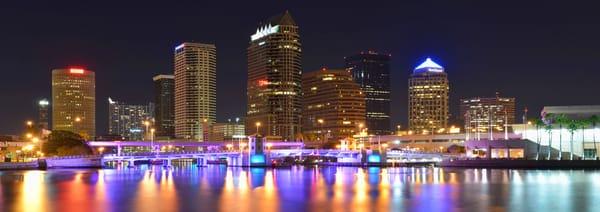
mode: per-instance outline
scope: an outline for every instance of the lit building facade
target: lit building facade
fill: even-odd
[[[368,130],[369,134],[384,135],[388,135],[391,133],[390,122],[390,63],[391,55],[381,54],[371,51],[364,53],[365,52],[345,58],[346,67],[351,71],[354,81],[358,83],[361,87],[366,96],[366,123],[365,125]]]
[[[408,113],[409,117],[409,130],[419,134],[424,134],[433,133],[447,129],[449,116],[449,83],[444,68],[434,62],[429,57],[424,62],[415,68],[409,79],[409,91],[408,95],[409,107]]]
[[[215,123],[212,127],[212,131],[211,140],[218,141],[238,141],[241,139],[245,139],[245,126],[243,121],[236,117],[235,121],[229,120],[227,122],[219,123]]]
[[[317,140],[321,141],[325,140],[338,141],[350,137],[358,132],[360,125],[365,123],[365,115],[366,111],[365,100],[365,96],[359,84],[353,81],[351,71],[343,69],[332,70],[323,69],[318,71],[308,72],[303,74],[302,84],[303,92],[303,116],[303,129],[305,140],[313,141]]]
[[[461,99],[460,112],[462,120],[464,121],[464,126],[467,133],[474,133],[491,132],[501,132],[513,130],[509,126],[515,125],[515,98],[501,97],[496,93],[496,97],[490,97],[484,98],[478,97]]]
[[[150,127],[151,122],[152,124],[154,107],[153,103],[149,103],[148,105],[131,105],[108,98],[109,106],[109,135],[118,135],[133,140],[146,140],[151,136],[149,131],[145,131],[147,127],[143,124],[148,121]]]
[[[176,47],[174,55],[175,65],[174,69],[175,97],[175,137],[199,141],[208,141],[208,136],[209,128],[216,120],[216,47],[211,44],[192,43],[186,42]]]
[[[68,69],[53,69],[52,74],[52,128],[54,130],[65,130],[80,134],[85,139],[92,139],[96,135],[95,122],[95,73],[91,71],[78,68],[72,68]]]
[[[298,27],[288,11],[282,14],[274,17],[261,24],[255,33],[250,38],[250,44],[247,50],[248,73],[247,84],[247,102],[246,135],[255,134],[257,129],[256,124],[261,123],[258,128],[259,134],[281,140],[295,140],[301,133],[301,77],[302,73],[301,62],[301,45]]]
[[[38,126],[40,130],[49,130],[49,107],[50,105],[48,100],[47,99],[43,99],[38,102]]]
[[[175,84],[173,75],[158,75],[153,78],[155,90],[154,89],[155,99],[155,108],[154,113],[155,119],[156,137],[166,137],[171,138],[175,136],[175,130],[174,121],[175,117],[174,113],[174,102],[175,104],[174,96],[174,92]]]

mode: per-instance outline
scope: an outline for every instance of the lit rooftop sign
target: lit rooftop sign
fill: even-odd
[[[444,72],[444,68],[436,63],[430,58],[427,58],[425,61],[414,69],[415,72],[420,72],[424,71],[431,72]]]
[[[255,34],[251,35],[251,41],[257,40],[261,38],[271,34],[276,33],[279,31],[279,25],[273,26],[272,27],[270,23],[269,25],[268,25],[258,28]]]
[[[185,45],[186,44],[181,44],[177,46],[176,45],[175,50],[178,50],[184,47]]]
[[[69,71],[69,73],[74,74],[84,74],[85,70],[84,72],[84,69],[76,68],[70,68]]]
[[[49,102],[46,100],[40,100],[39,103],[39,105],[45,106],[49,105]]]

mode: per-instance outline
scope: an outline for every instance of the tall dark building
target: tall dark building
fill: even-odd
[[[113,101],[109,96],[108,100],[109,106],[109,135],[118,135],[122,137],[125,137],[131,140],[142,140],[150,138],[151,135],[149,125],[145,125],[144,123],[150,123],[153,118],[154,103],[150,103],[146,105],[133,105],[118,101]]]
[[[258,124],[258,130],[261,135],[270,136],[274,139],[293,140],[301,134],[301,77],[302,73],[301,62],[301,46],[298,28],[290,13],[286,11],[260,24],[255,34],[250,36],[250,44],[247,50],[248,69],[247,88],[247,104],[246,135],[256,134]]]
[[[47,99],[43,99],[39,101],[39,111],[38,122],[38,126],[40,130],[49,130],[49,113],[48,109],[49,105],[49,101]]]
[[[390,63],[391,55],[381,54],[371,51],[368,52],[365,52],[345,58],[346,69],[347,67],[352,73],[354,81],[358,83],[361,87],[366,96],[366,127],[370,134],[382,135],[391,134],[390,121]]]
[[[173,75],[158,75],[153,78],[155,90],[155,109],[154,113],[155,119],[156,136],[163,137],[175,137],[174,116],[174,90],[175,84]]]

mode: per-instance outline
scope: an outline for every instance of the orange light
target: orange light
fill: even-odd
[[[69,71],[71,74],[84,74],[84,69],[74,68],[70,68]]]
[[[266,80],[258,80],[258,85],[260,86],[264,86],[268,85],[269,82]]]

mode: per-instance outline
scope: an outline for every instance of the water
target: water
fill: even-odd
[[[157,166],[139,166],[134,169],[125,168],[113,169],[70,169],[39,171],[0,171],[0,211],[223,211],[441,211],[600,211],[600,171],[580,170],[513,170],[489,169],[409,168],[297,167],[284,169],[232,168],[215,165],[210,167],[176,166],[167,170]]]

